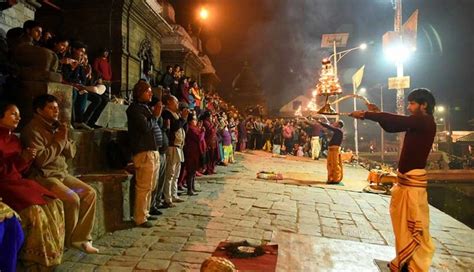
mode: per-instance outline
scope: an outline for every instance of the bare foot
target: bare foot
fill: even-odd
[[[92,246],[92,242],[88,241],[89,242],[84,242],[82,243],[78,242],[72,243],[72,247],[73,246],[89,254],[97,254],[99,251],[99,249]]]

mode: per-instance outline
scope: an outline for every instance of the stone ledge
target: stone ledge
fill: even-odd
[[[92,131],[80,130],[72,130],[71,138],[75,141],[77,149],[76,156],[73,160],[68,161],[69,172],[75,175],[83,174],[96,173],[115,171],[118,166],[114,164],[107,152],[110,152],[109,142],[115,141],[120,148],[123,148],[124,153],[128,153],[127,149],[128,145],[128,132],[124,130],[108,129],[97,129]],[[129,154],[123,154],[126,156],[130,155],[130,161],[131,159],[131,153]]]
[[[96,173],[76,176],[81,180],[92,186],[97,191],[96,217],[94,225],[93,236],[96,240],[107,232],[128,228],[130,227],[130,208],[129,189],[132,176],[125,171],[121,170],[119,171],[115,171],[103,173]]]

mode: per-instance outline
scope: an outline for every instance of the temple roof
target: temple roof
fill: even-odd
[[[248,62],[246,61],[238,75],[235,77],[232,83],[232,87],[234,91],[243,92],[250,92],[261,91],[261,87],[256,75],[255,74]]]

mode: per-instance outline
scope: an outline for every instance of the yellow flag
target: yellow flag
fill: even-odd
[[[402,36],[404,44],[410,48],[416,48],[417,44],[417,28],[418,14],[418,10],[416,10],[403,25],[402,28]]]
[[[364,65],[353,75],[352,80],[356,89],[357,88],[361,85],[359,84],[361,84],[364,72],[365,65]]]

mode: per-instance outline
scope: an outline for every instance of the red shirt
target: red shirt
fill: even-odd
[[[390,132],[406,132],[400,156],[398,168],[402,174],[414,169],[424,169],[433,143],[436,132],[436,125],[432,115],[418,115],[404,116],[382,112],[378,113],[372,112],[366,112],[364,118],[378,122],[385,131]]]
[[[28,207],[34,205],[43,205],[47,203],[43,196],[55,198],[55,195],[44,188],[36,182],[32,180],[22,178],[22,173],[26,171],[31,163],[24,161],[20,155],[22,150],[20,141],[16,135],[10,134],[8,129],[0,127],[0,197],[4,200],[1,200],[17,212],[19,212]]]
[[[94,63],[93,66],[94,70],[103,80],[107,81],[111,81],[112,79],[112,72],[111,67],[109,63],[107,58],[101,57],[94,59]]]

